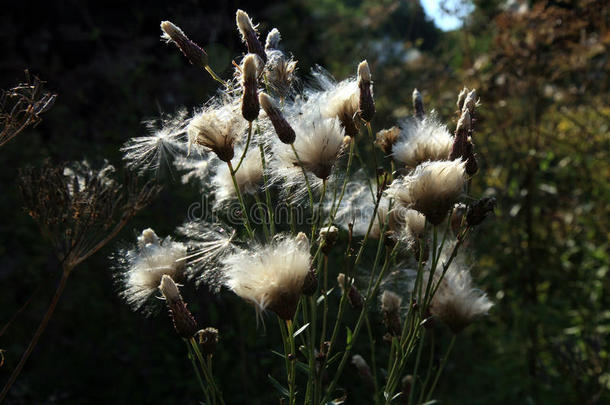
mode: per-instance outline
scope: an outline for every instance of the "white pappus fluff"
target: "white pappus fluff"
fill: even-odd
[[[404,164],[408,167],[414,168],[420,164],[427,161],[435,161],[448,159],[454,141],[452,136],[447,129],[445,125],[440,122],[433,112],[422,120],[411,118],[407,119],[400,123],[401,131],[398,139],[392,148],[392,156],[396,161]]]
[[[156,120],[144,122],[152,135],[131,138],[120,149],[124,154],[123,158],[126,162],[128,168],[135,169],[142,173],[149,170],[157,171],[165,165],[170,166],[172,157],[184,153],[186,149],[186,111],[181,111],[174,118],[168,119],[161,119],[161,125],[158,129]]]
[[[163,275],[167,275],[176,280],[183,278],[186,268],[185,258],[187,254],[187,246],[168,237],[162,239],[158,237],[152,229],[148,228],[138,238],[137,247],[119,252],[118,258],[120,267],[123,271],[120,280],[122,290],[120,294],[135,310],[142,309],[150,297],[157,291]]]
[[[309,272],[311,259],[309,243],[305,234],[301,233],[295,237],[284,235],[275,238],[271,243],[264,245],[254,245],[246,250],[241,250],[224,258],[223,262],[224,266],[225,285],[243,299],[253,304],[259,313],[269,308],[283,319],[290,319],[293,315],[300,297],[305,279]]]
[[[238,165],[242,155],[243,151],[237,151],[236,155],[232,160],[233,167],[237,170],[235,177],[236,182],[239,189],[242,194],[253,194],[259,191],[262,186],[263,178],[263,169],[260,151],[257,145],[250,144],[245,156],[240,166]],[[215,190],[215,195],[217,204],[223,204],[231,199],[236,198],[236,192],[231,175],[230,171],[227,165],[223,163],[219,165],[215,175],[212,180]]]
[[[430,309],[431,313],[449,326],[454,333],[458,333],[480,316],[487,314],[489,310],[493,305],[485,293],[478,289],[474,288],[470,271],[466,267],[461,264],[460,258],[456,258],[450,265],[446,273],[440,282],[438,289],[430,302]],[[435,286],[438,282],[439,274],[438,268],[433,278]],[[424,276],[426,283],[429,275]],[[444,252],[441,257],[447,258]],[[445,262],[442,259],[440,263]]]
[[[396,202],[406,207],[414,209],[424,214],[429,222],[435,225],[440,224],[461,194],[466,180],[465,169],[465,163],[458,159],[454,161],[443,161],[425,162],[419,165],[414,172],[409,175],[396,179],[386,191],[389,196],[394,198]]]

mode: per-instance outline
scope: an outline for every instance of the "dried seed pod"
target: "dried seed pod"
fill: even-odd
[[[183,338],[188,339],[194,336],[197,331],[197,324],[191,313],[188,309],[179,292],[178,288],[171,277],[163,274],[159,288],[166,301],[176,332]]]
[[[399,138],[400,132],[400,127],[394,126],[388,129],[380,130],[376,135],[376,145],[382,149],[384,153],[388,156],[392,154],[392,148]]]
[[[361,295],[354,285],[352,279],[347,296],[348,300],[351,306],[355,309],[361,309],[363,305],[363,299]],[[338,273],[337,280],[343,294],[345,294],[346,284],[346,276],[342,273]]]
[[[422,96],[420,92],[419,92],[417,88],[413,89],[412,97],[414,113],[414,116],[419,119],[423,119],[425,114]]]
[[[307,296],[312,296],[316,291],[318,287],[318,278],[316,274],[315,269],[311,268],[308,273],[303,282],[302,293]]]
[[[181,29],[169,21],[163,21],[161,24],[161,28],[164,33],[163,38],[168,42],[173,42],[189,60],[194,65],[205,68],[208,64],[208,54],[197,44],[188,38]]]
[[[249,53],[255,54],[259,56],[262,60],[266,62],[266,55],[263,48],[262,44],[259,40],[257,31],[250,18],[247,13],[242,10],[237,10],[236,15],[236,20],[237,26],[241,34],[242,39],[247,46]]]
[[[219,333],[217,329],[212,327],[208,327],[197,332],[198,340],[202,353],[207,356],[214,354],[219,338]]]
[[[260,108],[258,93],[258,90],[257,75],[258,77],[256,55],[252,54],[248,54],[244,59],[242,68],[243,78],[242,114],[245,119],[250,122],[254,121],[258,117]]]

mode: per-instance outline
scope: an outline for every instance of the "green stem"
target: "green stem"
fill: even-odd
[[[376,356],[375,353],[375,341],[369,319],[368,312],[365,316],[365,322],[367,330],[369,340],[371,356],[371,365],[373,377],[374,387],[374,403],[376,404],[378,400],[378,394],[379,390],[377,378]]]
[[[206,65],[205,69],[212,77],[215,80],[224,86],[227,87],[227,82],[226,82],[219,77],[210,67]]]
[[[269,188],[267,172],[266,167],[266,162],[263,144],[259,143],[259,148],[261,156],[262,167],[263,173],[263,179],[264,183],[263,185],[265,192],[267,209],[269,217],[270,223],[270,232],[272,236],[275,235],[275,222],[273,208],[271,202],[271,197]],[[258,132],[258,125],[257,130]]]
[[[235,169],[235,173],[237,173],[237,172],[241,166],[246,155],[250,144],[252,132],[252,122],[250,121],[249,123],[248,134],[245,147],[240,158],[238,163]]]
[[[315,214],[314,209],[313,195],[309,180],[309,179],[298,154],[296,149],[292,143],[291,147],[296,158],[299,166],[300,167],[305,180],[309,198],[309,200],[311,208],[311,212],[312,218]]]
[[[443,359],[442,360],[434,379],[425,401],[428,402],[433,393],[435,389],[441,374],[446,364],[453,347],[455,343],[456,337],[457,335],[454,334],[450,342],[449,346]]]
[[[209,395],[208,390],[206,389],[202,379],[201,374],[197,365],[195,361],[195,355],[191,346],[189,342],[185,340],[187,347],[188,353],[188,357],[190,360],[198,380],[201,389],[206,399],[206,403],[211,404],[212,402]]]
[[[244,224],[250,238],[254,239],[254,233],[251,226],[247,213],[246,207],[240,190],[238,186],[233,167],[231,161],[227,161],[227,165],[228,165],[233,183],[240,205],[242,213],[242,218],[243,216],[245,222]]]

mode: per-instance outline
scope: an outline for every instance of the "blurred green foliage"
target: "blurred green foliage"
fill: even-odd
[[[389,127],[410,112],[411,91],[415,86],[422,91],[427,110],[436,109],[444,121],[456,120],[454,100],[463,85],[477,88],[482,103],[474,137],[481,172],[469,189],[472,196],[493,195],[499,200],[496,216],[479,228],[470,246],[477,283],[497,302],[489,317],[472,326],[460,337],[439,387],[439,399],[452,404],[519,403],[588,404],[609,402],[608,337],[610,330],[609,282],[610,114],[608,84],[610,32],[607,1],[536,1],[521,9],[500,7],[502,2],[474,1],[475,9],[460,30],[444,33],[435,28],[417,1],[290,1],[282,2],[169,3],[109,2],[104,5],[73,1],[51,4],[24,1],[5,7],[2,13],[0,87],[7,88],[20,80],[25,67],[38,74],[59,97],[41,125],[22,134],[0,149],[0,208],[5,214],[0,224],[0,305],[2,326],[17,315],[0,338],[7,362],[0,368],[0,382],[4,382],[19,357],[50,298],[60,271],[56,259],[21,206],[16,187],[17,168],[51,158],[57,160],[108,160],[120,167],[119,146],[130,137],[144,133],[141,120],[185,106],[193,108],[214,94],[215,82],[158,39],[160,20],[172,19],[208,51],[213,68],[224,77],[230,73],[232,59],[244,52],[234,28],[234,11],[240,7],[249,12],[264,34],[274,26],[281,30],[284,48],[295,55],[302,75],[318,63],[340,79],[354,74],[359,60],[367,58],[372,67],[378,113],[373,122],[375,130]],[[184,220],[189,204],[200,199],[195,188],[181,185],[171,172],[162,180],[166,187],[160,198],[128,225],[116,241],[83,264],[70,280],[53,320],[12,392],[8,403],[197,403],[199,393],[182,346],[163,311],[148,320],[130,310],[117,296],[108,255],[142,228],[152,225],[161,236],[169,233]],[[277,397],[266,375],[281,375],[281,363],[268,349],[270,341],[279,349],[274,323],[257,329],[253,310],[230,294],[212,295],[203,288],[187,287],[183,294],[201,326],[215,325],[222,335],[214,368],[233,403],[276,403]],[[351,403],[368,403],[355,370],[348,369],[343,379]],[[382,347],[382,327],[376,328],[377,340]],[[368,352],[364,338],[358,351]],[[349,315],[345,325],[354,325]]]

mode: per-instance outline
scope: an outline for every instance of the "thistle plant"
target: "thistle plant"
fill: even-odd
[[[374,70],[366,60],[354,66],[355,76],[338,82],[321,67],[313,68],[308,78],[297,78],[296,61],[281,50],[279,30],[272,28],[263,44],[256,26],[245,12],[238,10],[235,23],[248,52],[236,59],[234,76],[222,79],[210,68],[205,51],[172,22],[161,23],[164,38],[174,42],[194,65],[204,68],[220,85],[217,95],[198,106],[190,117],[180,116],[158,135],[170,134],[177,147],[167,147],[167,142],[144,142],[139,149],[135,138],[122,149],[130,165],[156,170],[149,162],[175,162],[178,169],[186,172],[182,180],[199,179],[202,192],[213,199],[213,220],[188,220],[178,231],[178,238],[160,238],[150,229],[143,231],[134,249],[117,254],[122,297],[137,310],[159,302],[151,298],[160,290],[179,336],[184,339],[206,403],[224,403],[222,380],[212,374],[212,354],[223,332],[210,327],[198,331],[196,316],[190,313],[176,283],[204,284],[220,295],[234,293],[252,308],[252,322],[281,336],[285,376],[269,376],[283,403],[327,404],[349,398],[349,382],[343,378],[346,367],[354,365],[371,395],[362,403],[430,403],[459,333],[494,306],[484,293],[475,288],[464,246],[472,230],[493,210],[493,200],[468,196],[468,184],[478,170],[474,148],[474,121],[479,103],[475,90],[463,89],[458,98],[457,126],[453,135],[434,110],[427,112],[421,91],[413,91],[413,115],[374,135]],[[439,363],[423,349],[434,350],[439,337],[448,343]],[[374,340],[377,329],[385,332],[383,341]],[[367,352],[356,352],[368,338]],[[238,211],[228,210],[232,202],[239,205]],[[377,147],[384,153],[378,161]],[[267,321],[276,319],[277,329]]]

